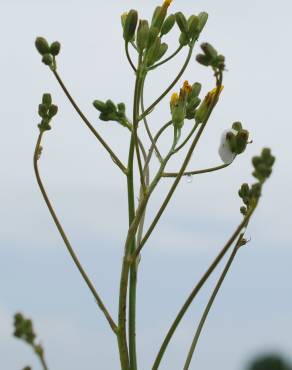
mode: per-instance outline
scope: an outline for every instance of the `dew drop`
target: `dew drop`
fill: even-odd
[[[187,175],[186,178],[186,182],[188,183],[192,183],[193,179],[193,176],[191,175]]]

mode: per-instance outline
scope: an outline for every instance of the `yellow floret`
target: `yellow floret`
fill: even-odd
[[[163,6],[167,8],[169,7],[172,1],[173,0],[164,0]]]
[[[173,93],[171,97],[170,103],[173,107],[174,106],[178,103],[179,97],[177,93]]]

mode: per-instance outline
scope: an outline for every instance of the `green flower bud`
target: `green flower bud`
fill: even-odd
[[[241,206],[243,207],[240,207],[240,212],[245,216],[247,213],[247,208],[245,206]]]
[[[160,38],[158,37],[154,42],[152,46],[150,48],[148,52],[147,61],[147,66],[150,66],[154,64],[158,57],[160,52],[161,42]]]
[[[183,33],[181,33],[179,38],[179,42],[181,46],[184,46],[188,44],[189,43],[189,39],[187,34]]]
[[[172,14],[168,16],[164,22],[161,29],[161,36],[165,35],[170,32],[173,27],[175,23],[175,19],[176,19],[174,14]]]
[[[208,13],[204,12],[202,12],[198,15],[199,21],[198,28],[198,32],[201,33],[201,32],[205,26],[206,23],[208,19]]]
[[[159,60],[164,56],[168,49],[168,45],[166,43],[162,43],[159,50],[156,60],[157,61]]]
[[[178,12],[175,14],[176,20],[176,22],[182,33],[188,34],[188,24],[186,19],[183,13],[182,12]]]
[[[152,19],[151,26],[156,27],[160,30],[165,19],[167,12],[167,7],[163,6],[160,6],[156,8]]]
[[[207,56],[203,54],[198,54],[196,57],[196,61],[201,64],[205,66],[210,66],[211,62],[210,58]]]
[[[117,105],[118,111],[124,114],[126,109],[125,104],[124,103],[120,103],[118,104]]]
[[[106,104],[106,111],[109,112],[115,112],[116,110],[116,105],[111,101],[113,100],[107,100],[105,104]]]
[[[197,82],[192,85],[192,89],[191,92],[188,97],[188,101],[191,101],[193,98],[198,97],[201,91],[201,89],[202,85],[199,83]]]
[[[106,112],[107,108],[106,109],[106,104],[103,102],[99,100],[94,100],[93,105],[98,111],[102,112]]]
[[[42,62],[46,65],[51,66],[53,62],[53,58],[52,58],[51,54],[44,54],[42,60]]]
[[[152,27],[151,25],[149,32],[147,43],[147,49],[149,49],[153,44],[157,38],[159,33],[159,29],[156,27]]]
[[[44,93],[42,97],[42,104],[46,105],[46,107],[50,107],[52,103],[52,98],[50,93]]]
[[[138,20],[138,11],[131,9],[127,15],[125,22],[123,35],[124,39],[126,42],[130,42],[134,37],[137,24]]]
[[[201,48],[205,54],[207,56],[212,60],[216,59],[218,54],[214,47],[211,44],[207,43],[203,43],[202,45],[201,43]]]
[[[234,122],[232,125],[232,129],[233,129],[237,131],[238,131],[242,130],[242,126],[241,122]]]
[[[58,106],[55,105],[51,105],[49,109],[48,114],[49,118],[51,118],[57,114],[58,110]]]
[[[56,41],[52,43],[50,47],[50,52],[53,56],[57,56],[59,53],[61,48],[61,44],[57,41]]]
[[[200,98],[196,96],[188,103],[186,110],[186,118],[189,119],[194,119],[195,117],[196,112],[196,108],[198,107],[201,101],[201,99]]]
[[[46,105],[44,104],[39,104],[38,108],[38,112],[39,116],[43,118],[47,116],[48,109]]]
[[[198,16],[194,15],[193,15],[189,17],[188,22],[188,35],[192,38],[194,38],[198,36],[199,32],[198,33],[199,20]]]
[[[121,15],[121,20],[122,28],[124,29],[126,21],[126,19],[128,14],[129,13],[125,12]]]
[[[51,126],[49,125],[50,121],[50,119],[48,118],[43,118],[43,119],[39,125],[38,123],[38,126],[41,132],[42,132],[46,131],[51,130]]]
[[[249,132],[246,130],[240,130],[236,136],[236,147],[234,152],[237,154],[239,154],[243,153],[246,148],[248,142]]]
[[[139,51],[142,52],[146,47],[148,39],[149,33],[149,28],[148,21],[146,20],[140,20],[137,32],[137,46]]]
[[[42,55],[46,54],[50,52],[50,48],[48,43],[45,38],[41,37],[37,37],[35,41],[35,44],[36,48],[41,55]]]

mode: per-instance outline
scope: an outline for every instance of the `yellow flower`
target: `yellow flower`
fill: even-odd
[[[173,0],[164,0],[163,7],[164,7],[168,8],[170,5],[172,1]]]
[[[212,90],[209,92],[208,93],[206,97],[205,98],[207,105],[209,105],[215,97],[217,94],[217,99],[224,88],[224,86],[222,85],[218,88],[219,87],[216,87]],[[219,92],[218,91],[219,88]]]
[[[178,103],[179,97],[177,93],[173,93],[171,97],[170,103],[172,107],[173,106],[174,106]]]
[[[183,85],[183,89],[185,93],[190,93],[192,90],[192,86],[187,82],[189,81],[185,81]]]

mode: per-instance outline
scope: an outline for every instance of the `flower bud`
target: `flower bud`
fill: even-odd
[[[124,103],[120,103],[118,104],[117,105],[118,111],[122,113],[125,113],[126,108]]]
[[[191,91],[188,97],[188,101],[192,100],[194,98],[198,97],[201,91],[201,89],[202,85],[199,83],[197,82],[192,85]]]
[[[242,130],[242,126],[241,122],[235,122],[232,124],[232,128],[237,131],[238,131]]]
[[[156,60],[157,61],[159,60],[164,56],[168,49],[168,45],[166,43],[162,43],[160,46],[159,52],[158,52]]]
[[[50,52],[50,48],[48,43],[45,38],[41,37],[37,37],[35,41],[35,44],[36,48],[41,55],[42,55],[46,54]]]
[[[211,63],[211,61],[209,57],[203,54],[198,54],[196,57],[196,61],[201,64],[205,66],[209,66]]]
[[[188,34],[188,24],[186,19],[183,13],[182,12],[178,12],[175,14],[176,20],[176,22],[182,33]]]
[[[48,109],[51,106],[52,102],[52,98],[50,93],[44,93],[42,97],[42,104],[44,104]]]
[[[198,31],[200,34],[203,29],[208,19],[208,13],[204,12],[202,12],[198,15],[199,21],[198,27]]]
[[[124,29],[126,21],[126,19],[128,14],[129,13],[125,12],[121,15],[121,20],[122,28]]]
[[[246,148],[248,142],[249,132],[246,130],[240,130],[236,136],[236,146],[235,151],[238,155],[239,154],[243,153]]]
[[[58,110],[58,106],[54,105],[51,105],[48,112],[48,117],[51,118],[57,114]]]
[[[247,213],[247,208],[245,206],[241,206],[243,207],[240,207],[240,210],[241,214],[245,216]]]
[[[168,16],[164,22],[161,29],[161,36],[165,35],[170,32],[170,31],[173,27],[175,23],[175,16],[176,15],[172,14]]]
[[[44,54],[42,60],[42,62],[46,65],[51,66],[53,62],[53,58],[52,58],[51,54],[46,53],[48,54]]]
[[[53,56],[57,56],[58,55],[60,51],[61,45],[58,41],[56,41],[52,43],[50,47],[50,52]]]
[[[138,20],[138,15],[137,11],[132,9],[128,13],[125,21],[123,37],[126,42],[130,42],[134,37],[137,24]]]
[[[161,45],[161,41],[159,37],[154,41],[154,42],[152,46],[150,48],[148,52],[147,59],[147,66],[150,66],[154,64],[158,57],[160,50]]]
[[[214,47],[211,44],[207,43],[203,43],[202,45],[201,43],[201,48],[207,57],[208,57],[212,60],[216,59],[218,54]]]
[[[160,30],[165,19],[167,12],[167,7],[163,6],[160,6],[156,8],[152,19],[151,26],[156,27]]]
[[[149,28],[148,21],[146,20],[140,20],[137,32],[137,46],[139,51],[142,52],[146,47],[149,34]]]
[[[187,34],[183,33],[181,33],[179,38],[179,42],[181,46],[184,46],[188,44],[189,43],[189,39]]]
[[[94,100],[93,105],[98,111],[102,112],[106,112],[107,108],[106,109],[106,104],[103,102],[99,100]]]
[[[192,38],[194,38],[198,36],[199,32],[198,33],[199,20],[198,16],[194,15],[193,15],[189,17],[188,22],[188,35]]]
[[[106,106],[106,111],[109,112],[115,112],[116,110],[116,106],[113,102],[113,101],[109,99],[110,100],[107,100],[105,104]]]
[[[159,33],[159,29],[156,27],[151,26],[149,32],[147,43],[147,49],[149,49],[153,44],[157,38]]]
[[[38,108],[38,112],[39,116],[43,118],[47,116],[47,113],[48,109],[46,105],[44,104],[39,104]]]

